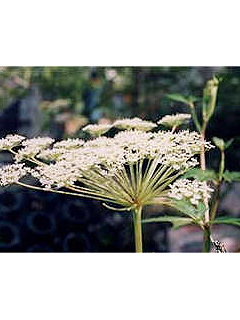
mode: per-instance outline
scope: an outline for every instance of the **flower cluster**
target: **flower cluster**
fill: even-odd
[[[21,148],[15,156],[16,161],[19,162],[27,158],[32,158],[36,156],[40,151],[46,148],[51,145],[54,141],[52,138],[46,137],[40,138],[42,137],[40,137],[36,138],[28,139],[22,142],[22,146],[25,148]]]
[[[144,131],[148,131],[158,126],[156,124],[150,121],[145,121],[139,118],[136,117],[132,119],[125,118],[127,119],[116,120],[113,124],[113,126],[119,129],[128,130],[134,129]]]
[[[196,180],[183,179],[179,179],[169,186],[171,190],[168,194],[169,197],[174,198],[178,200],[186,199],[190,201],[193,205],[198,205],[199,201],[203,201],[203,200],[205,196],[209,199],[211,197],[210,195],[214,190],[208,186],[207,186],[205,182],[201,182]]]
[[[18,135],[8,135],[4,138],[0,139],[0,150],[8,150],[19,145],[25,139],[26,139],[25,137]]]
[[[112,126],[107,124],[100,124],[96,125],[90,124],[88,125],[81,130],[88,132],[90,135],[95,136],[99,136],[105,133],[110,130]]]
[[[167,115],[160,119],[157,123],[165,126],[171,128],[180,126],[182,124],[187,122],[191,117],[191,115],[189,114],[178,114],[174,115]]]
[[[72,139],[68,138],[70,139],[59,141],[61,142],[56,142],[53,147],[54,148],[49,149],[45,149],[41,151],[38,155],[38,158],[47,160],[52,161],[57,161],[58,158],[70,150],[76,149],[80,147],[84,144],[84,141],[81,139]]]
[[[84,144],[84,140],[80,139],[76,138],[78,139],[72,139],[68,138],[67,140],[63,140],[59,142],[57,142],[54,144],[54,148],[63,148],[67,150],[77,148],[83,145]]]
[[[1,168],[0,169],[0,185],[2,186],[6,186],[11,184],[16,183],[23,177],[27,174],[28,170],[28,168],[26,168],[25,169],[24,164],[10,164],[12,165],[7,165]]]

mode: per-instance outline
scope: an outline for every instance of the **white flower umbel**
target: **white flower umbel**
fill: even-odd
[[[134,129],[144,131],[148,131],[158,126],[156,124],[150,121],[145,121],[139,118],[136,117],[132,119],[126,118],[127,119],[116,120],[113,124],[113,126],[119,129],[128,130]]]
[[[51,146],[53,140],[49,138],[27,140],[22,143],[23,147],[15,151],[9,150],[15,154],[15,161],[25,161],[27,165],[29,160],[36,165],[28,172],[39,181],[42,187],[31,186],[19,181],[23,172],[15,177],[3,181],[13,182],[26,187],[101,200],[109,208],[115,210],[127,210],[133,212],[137,251],[141,252],[141,214],[143,206],[154,203],[156,199],[164,204],[169,204],[169,185],[190,168],[196,166],[198,162],[194,155],[199,154],[203,145],[207,151],[212,147],[210,143],[203,141],[198,133],[185,130],[177,133],[166,131],[160,131],[156,133],[147,132],[146,128],[136,126],[127,126],[129,130],[117,133],[113,138],[101,137],[85,142],[81,140],[69,140],[55,143]],[[9,171],[11,178],[13,173],[11,167],[5,167],[4,174]],[[195,202],[199,200],[197,196],[192,195],[191,200]],[[130,123],[136,123],[136,119],[131,119]]]
[[[15,160],[18,162],[22,161],[24,159],[33,158],[42,150],[46,148],[51,145],[54,141],[54,139],[47,137],[43,138],[40,137],[36,138],[28,139],[22,142],[22,146],[25,146],[16,153],[15,158]]]
[[[178,114],[174,115],[167,115],[160,119],[157,123],[162,125],[168,128],[174,128],[178,127],[182,124],[188,122],[191,117],[191,114]]]
[[[88,125],[81,130],[88,132],[90,135],[95,136],[100,136],[105,133],[111,129],[112,125],[104,124],[98,124],[94,125],[90,124]]]
[[[0,169],[0,185],[2,186],[6,186],[14,183],[18,183],[20,179],[26,175],[28,171],[28,168],[24,168],[24,164],[10,164],[12,165],[7,165],[1,168]]]
[[[204,196],[207,196],[207,199],[210,199],[211,195],[210,195],[214,190],[208,186],[203,182],[202,182],[195,180],[183,179],[179,179],[169,186],[171,190],[168,194],[169,197],[174,198],[178,200],[186,199],[190,201],[193,205],[198,205],[199,201],[203,202]]]
[[[8,135],[4,138],[0,139],[0,150],[8,150],[19,145],[25,139],[26,139],[25,137],[18,135]]]

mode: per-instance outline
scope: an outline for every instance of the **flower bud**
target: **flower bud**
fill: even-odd
[[[213,79],[209,80],[206,85],[203,92],[203,104],[202,113],[204,122],[208,122],[210,119],[214,111],[216,103],[219,80],[214,76]]]

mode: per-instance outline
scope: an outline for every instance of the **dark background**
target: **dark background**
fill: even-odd
[[[226,166],[228,170],[239,171],[240,155],[239,145],[240,137],[240,67],[235,67],[0,67],[0,136],[4,137],[7,133],[19,133],[31,137],[43,135],[51,136],[57,140],[69,137],[82,137],[81,127],[88,123],[107,123],[117,118],[137,116],[144,119],[156,121],[164,115],[180,112],[188,112],[188,108],[183,104],[171,101],[165,96],[170,93],[179,93],[185,95],[193,95],[199,98],[196,103],[200,113],[202,92],[205,84],[214,74],[221,77],[216,109],[207,132],[208,139],[215,136],[225,139],[235,138],[233,145],[228,150],[226,156]],[[99,202],[76,199],[72,197],[32,191],[15,187],[0,188],[0,251],[13,252],[134,252],[131,218],[129,214],[113,212],[103,208]],[[150,224],[143,227],[144,252],[199,251],[183,244],[184,249],[174,249],[171,244],[172,235],[167,224]],[[240,216],[239,185],[235,184],[231,189],[224,185],[220,214]],[[219,160],[218,150],[208,153],[208,168],[217,169]],[[158,213],[161,208],[148,208],[144,214],[149,215]],[[8,163],[11,159],[3,153],[0,160],[3,164]],[[240,242],[238,236],[235,241]],[[191,123],[191,129],[195,129]]]

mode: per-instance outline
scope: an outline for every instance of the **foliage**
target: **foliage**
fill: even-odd
[[[200,181],[216,181],[217,179],[217,173],[213,170],[203,170],[199,168],[193,168],[189,170],[183,175],[183,178],[192,178],[196,179]]]

